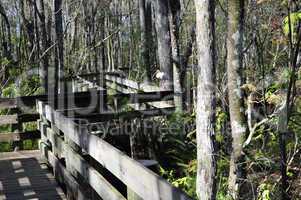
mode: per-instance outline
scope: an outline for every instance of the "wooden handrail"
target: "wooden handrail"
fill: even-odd
[[[28,140],[40,139],[40,131],[36,131],[38,130],[34,131],[31,131],[19,133],[1,133],[0,136],[0,142],[12,142]]]
[[[52,125],[57,127],[64,135],[67,138],[82,149],[93,158],[118,178],[132,190],[137,194],[147,200],[171,200],[178,199],[183,200],[190,199],[187,195],[171,185],[166,181],[145,167],[140,163],[132,159],[125,154],[97,136],[90,133],[87,127],[77,124],[71,119],[65,116],[61,113],[55,110],[50,106],[43,102],[39,102],[39,103],[44,111],[42,114],[44,118],[48,120]],[[64,153],[65,157],[66,153]]]

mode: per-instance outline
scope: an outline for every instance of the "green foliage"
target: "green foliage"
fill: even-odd
[[[20,69],[16,68],[11,68],[9,71],[11,81],[9,83],[2,91],[2,96],[8,98],[13,98],[19,96],[24,96],[40,94],[44,91],[43,90],[40,86],[40,81],[39,76],[35,75],[29,76],[22,76],[20,75],[21,73]],[[23,146],[24,150],[27,150],[38,149],[38,142],[36,141],[26,140],[27,141],[23,141]],[[8,152],[13,150],[12,147],[12,143],[1,143],[0,146],[0,152]],[[36,130],[36,123],[25,123],[27,124],[23,124],[24,131],[27,131]],[[5,126],[1,126],[0,129],[0,133],[11,132],[11,128],[10,124]],[[0,114],[5,115],[9,114],[10,110],[1,110]]]
[[[160,168],[160,174],[176,187],[181,189],[194,199],[197,199],[196,192],[196,180],[197,160],[191,160],[188,165],[183,166],[182,171],[183,169],[184,175],[185,176],[179,177],[176,175],[176,171],[172,169],[170,170],[166,170],[161,167]]]
[[[21,82],[19,86],[17,85],[18,84],[12,83],[3,89],[2,94],[3,97],[11,98],[19,96],[23,96],[40,94],[44,91],[40,85],[40,81],[38,76],[31,76],[21,80]],[[13,72],[16,73],[17,75],[17,72]]]
[[[10,63],[10,61],[5,57],[1,58],[0,59],[0,66],[3,67],[8,66]]]
[[[0,152],[9,152],[13,150],[12,148],[12,144],[10,143],[4,142],[6,143],[0,143]]]
[[[3,89],[2,94],[3,97],[12,98],[18,96],[19,92],[18,93],[18,89],[15,84],[12,84],[7,87]]]
[[[292,32],[294,34],[296,34],[295,30],[296,30],[295,28],[298,24],[301,19],[301,12],[293,12],[295,13],[291,13],[290,16],[286,16],[283,22],[283,30],[286,36],[287,35],[288,35],[290,31],[290,27]],[[290,20],[291,24],[290,26],[289,22]]]
[[[196,172],[197,168],[196,153],[196,141],[195,139],[196,135],[194,121],[196,116],[190,115],[176,113],[170,117],[162,122],[161,122],[166,127],[162,133],[163,135],[161,143],[161,148],[162,148],[158,154],[161,163],[160,174],[176,187],[177,187],[187,192],[187,194],[196,199]]]
[[[217,199],[220,200],[230,200],[227,193],[228,189],[228,174],[229,164],[229,160],[226,156],[225,154],[224,156],[222,151],[217,161],[217,174],[218,180],[217,184],[218,189],[217,194]]]
[[[43,90],[41,86],[39,76],[35,75],[23,80],[22,81],[20,87],[20,95],[24,96],[28,95],[32,95],[41,94]]]
[[[258,200],[270,200],[272,199],[271,196],[272,185],[271,185],[267,183],[261,183],[263,184],[259,185],[258,190],[259,188],[258,196]]]
[[[38,141],[26,140],[24,141],[23,142],[23,149],[25,150],[29,150],[38,149],[39,148],[38,143]]]
[[[297,30],[298,32],[297,27],[300,22],[301,18],[301,12],[296,12],[292,13],[283,20],[283,31],[286,36],[290,36],[289,35],[291,31],[291,39],[294,44],[295,42],[296,44],[298,35]],[[290,21],[291,23],[288,22]]]
[[[222,143],[224,139],[224,136],[222,134],[222,129],[224,125],[224,123],[228,120],[228,116],[227,113],[224,112],[221,107],[218,107],[216,111],[216,138],[217,142]]]

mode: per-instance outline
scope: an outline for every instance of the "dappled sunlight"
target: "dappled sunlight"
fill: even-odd
[[[13,157],[14,153],[10,153],[9,157],[5,160],[0,161],[0,200],[16,200],[39,199],[47,199],[60,200],[65,199],[63,191],[59,188],[55,181],[54,177],[50,174],[45,164],[42,163],[39,158],[27,156],[27,158],[23,158],[15,159]],[[2,153],[1,157],[5,159],[5,153]],[[15,157],[20,156],[20,153],[15,153]]]

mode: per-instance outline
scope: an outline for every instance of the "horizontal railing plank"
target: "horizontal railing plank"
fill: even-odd
[[[1,133],[0,136],[0,142],[9,142],[20,141],[29,140],[40,139],[41,136],[39,131],[27,131],[29,132],[15,133]]]
[[[163,89],[158,86],[151,84],[139,83],[132,80],[131,80],[124,78],[119,77],[115,76],[107,75],[105,76],[106,80],[113,82],[121,86],[126,87],[140,91],[149,92],[163,91]]]
[[[97,89],[86,92],[67,93],[63,95],[56,95],[52,94],[48,95],[42,95],[22,96],[14,98],[0,98],[0,109],[6,109],[20,107],[24,107],[22,106],[29,107],[34,107],[36,104],[36,100],[51,101],[53,100],[62,101],[66,99],[70,100],[75,99],[81,100],[85,98],[94,98],[99,95],[106,91],[104,90],[95,90]]]
[[[16,115],[3,115],[1,116],[0,117],[0,125],[16,124],[18,123],[18,116]]]
[[[0,98],[0,109],[6,109],[15,108],[17,107],[17,103],[16,99],[12,98]]]
[[[48,146],[43,143],[40,144],[41,148],[42,154],[47,160],[53,169],[56,178],[59,183],[64,184],[66,185],[70,193],[68,194],[70,199],[84,200],[91,199],[86,196],[87,192],[88,191],[84,191],[84,190],[77,182],[74,178],[60,162],[53,153],[49,150]]]
[[[110,88],[115,90],[118,92],[127,94],[128,93],[134,93],[138,91],[151,92],[161,91],[163,90],[159,87],[154,85],[145,84],[141,83],[142,84],[127,79],[119,78],[121,77],[106,76],[107,78],[106,85]],[[156,108],[173,107],[173,102],[168,100],[173,100],[173,98],[169,98],[170,99],[162,99],[157,101],[159,102],[147,102],[147,103],[147,104]],[[169,94],[173,97],[173,91]],[[142,103],[146,103],[146,102],[145,102]]]
[[[66,157],[67,161],[77,172],[81,174],[81,175],[98,194],[104,200],[126,200],[117,190],[117,189],[112,186],[102,175],[93,168],[80,156],[74,152],[71,148],[67,146],[65,149],[67,151],[66,153]]]
[[[80,104],[82,102],[88,102],[92,100],[92,99],[96,100],[96,97],[98,97],[105,93],[105,90],[93,90],[85,92],[66,93],[62,95],[53,95],[55,94],[45,95],[27,96],[17,97],[17,104],[19,108],[19,106],[34,107],[36,104],[36,100],[51,101],[55,101],[60,102],[57,104],[61,104],[69,102],[70,103]]]
[[[103,200],[126,200],[101,174],[94,169],[78,154],[74,151],[56,134],[49,128],[47,128],[47,136],[52,145],[52,148],[53,152],[59,152],[65,156],[67,165],[68,165],[77,171],[85,180],[95,191]],[[64,152],[61,151],[63,150]]]
[[[16,115],[6,115],[0,116],[0,125],[16,124],[20,123],[24,123],[36,121],[38,118],[39,120],[39,114],[18,114],[20,115],[14,114]]]
[[[36,104],[36,100],[39,100],[51,102],[58,102],[58,109],[77,107],[85,107],[93,105],[97,106],[97,103],[102,102],[106,102],[106,98],[111,98],[119,100],[124,100],[129,102],[127,103],[142,103],[156,101],[168,100],[172,100],[173,98],[172,92],[168,91],[158,92],[149,92],[145,93],[141,92],[125,94],[108,95],[105,90],[90,90],[92,91],[84,92],[70,93],[63,95],[59,95],[56,97],[53,95],[44,95],[28,96],[18,97],[15,99],[8,99],[0,98],[0,107],[1,105],[1,101],[3,106],[6,105],[5,109],[6,108],[15,107],[34,107]]]
[[[50,106],[42,105],[47,114],[46,118],[63,132],[71,140],[82,148],[92,157],[117,177],[135,192],[146,200],[186,200],[190,199],[187,195],[171,185],[165,180],[148,169],[138,162],[132,159],[105,141],[98,137],[89,133],[86,126],[80,126],[74,123],[72,119],[69,119],[60,113],[53,110]]]
[[[152,102],[154,101],[169,100],[173,99],[173,96],[171,92],[167,91],[165,92],[155,92],[141,93],[119,94],[110,95],[106,94],[97,94],[91,93],[91,96],[87,96],[86,98],[73,98],[73,100],[70,96],[69,100],[64,103],[58,104],[58,105],[57,109],[63,111],[65,110],[66,112],[73,113],[92,113],[101,111],[100,107],[105,105],[106,99],[116,99],[122,101],[123,101],[129,104],[138,103]]]
[[[170,115],[174,113],[175,109],[174,107],[169,107],[171,108],[162,109],[158,109],[138,110],[133,111],[113,112],[104,112],[99,114],[99,113],[78,114],[78,111],[72,112],[70,110],[65,112],[66,111],[60,112],[63,114],[67,117],[71,117],[75,119],[84,120],[85,120],[90,123],[105,122],[110,121],[116,119],[123,119],[128,120],[138,118],[148,118],[152,117],[161,116],[163,115],[166,116]]]

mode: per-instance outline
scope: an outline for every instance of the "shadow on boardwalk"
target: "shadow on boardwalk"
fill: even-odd
[[[31,199],[48,200],[61,200],[66,199],[64,193],[57,184],[52,174],[50,173],[45,164],[41,163],[40,159],[34,154],[32,155],[22,155],[22,153],[1,153],[0,160],[0,200],[27,200]]]

